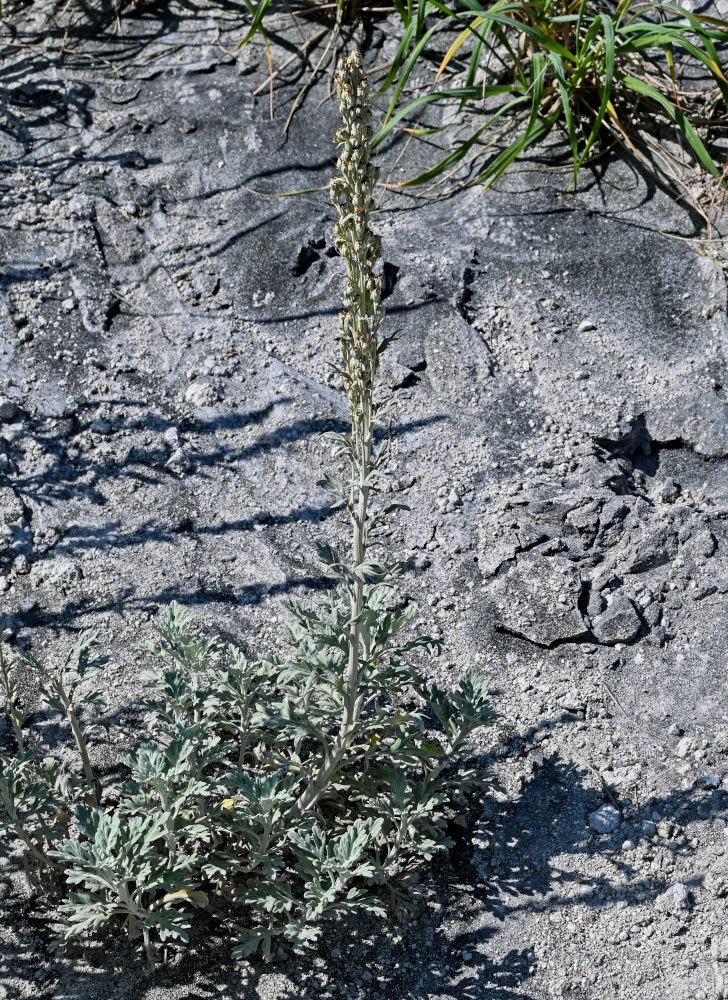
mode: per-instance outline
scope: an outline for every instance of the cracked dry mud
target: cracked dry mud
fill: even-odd
[[[198,924],[190,948],[145,978],[141,960],[122,940],[90,939],[56,948],[62,925],[26,888],[9,846],[0,860],[0,997],[44,1000],[357,997],[512,1000],[552,997],[712,999],[728,988],[728,704],[726,693],[728,558],[728,445],[726,288],[723,273],[688,244],[700,222],[622,159],[604,159],[567,199],[551,148],[507,175],[492,192],[439,201],[384,191],[377,223],[385,247],[388,324],[399,332],[382,374],[397,399],[394,489],[411,507],[389,534],[390,553],[414,557],[417,568],[403,583],[447,645],[430,673],[448,685],[471,663],[490,675],[501,722],[472,750],[478,766],[492,768],[502,785],[423,882],[418,915],[405,927],[365,922],[333,927],[312,959],[235,966],[217,929]],[[336,108],[317,84],[282,140],[280,128],[305,71],[294,61],[276,95],[276,118],[269,120],[262,49],[227,54],[240,36],[240,9],[133,8],[116,24],[93,9],[40,2],[8,13],[2,27],[0,398],[0,612],[6,633],[41,657],[57,657],[80,627],[103,628],[109,649],[107,733],[100,729],[92,753],[107,774],[143,726],[133,707],[145,662],[135,648],[160,608],[174,598],[250,652],[274,649],[285,596],[323,585],[312,543],[322,535],[343,541],[344,527],[314,483],[328,456],[319,432],[346,424],[345,398],[330,373],[341,287],[325,186],[333,167]],[[393,142],[380,153],[385,175],[398,179],[425,160],[420,147]],[[392,27],[385,21],[358,39],[372,65],[391,57]],[[278,66],[300,36],[282,21],[272,40]],[[52,714],[34,718],[52,741],[63,735]]]

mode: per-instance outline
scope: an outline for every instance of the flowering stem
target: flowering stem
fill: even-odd
[[[343,358],[351,421],[349,510],[353,535],[352,550],[354,578],[350,596],[349,649],[342,731],[347,732],[357,721],[361,705],[357,698],[360,670],[360,626],[365,604],[364,580],[357,570],[366,560],[368,505],[372,471],[373,387],[378,365],[378,331],[383,315],[381,303],[381,275],[373,271],[381,255],[381,243],[369,226],[377,173],[371,162],[372,118],[367,81],[360,52],[356,50],[340,61],[336,84],[344,124],[335,133],[335,141],[342,147],[338,162],[341,176],[333,178],[330,186],[332,199],[339,213],[335,244],[345,263],[348,279],[339,326],[339,336]]]
[[[299,814],[314,805],[345,757],[353,738],[363,702],[359,692],[362,668],[361,622],[366,606],[364,575],[361,568],[366,560],[368,536],[368,508],[373,471],[373,433],[374,419],[373,388],[379,360],[378,332],[384,313],[381,303],[381,275],[373,270],[381,255],[381,241],[372,231],[369,224],[377,173],[370,161],[373,132],[368,84],[360,52],[356,50],[340,60],[335,80],[343,122],[333,138],[341,148],[338,160],[340,175],[332,178],[330,185],[331,198],[339,213],[336,229],[335,245],[345,264],[348,279],[339,324],[339,335],[351,421],[351,432],[347,442],[350,466],[350,479],[347,504],[352,528],[352,563],[349,570],[350,615],[348,625],[348,655],[341,726],[338,737],[325,755],[322,766],[295,804]]]

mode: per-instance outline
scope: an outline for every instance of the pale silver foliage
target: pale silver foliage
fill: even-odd
[[[105,661],[92,655],[97,639],[85,633],[57,673],[29,661],[42,679],[47,703],[68,722],[83,777],[61,782],[56,762],[40,761],[38,740],[29,738],[9,664],[0,663],[0,684],[19,750],[14,758],[0,757],[0,825],[18,841],[33,880],[53,880],[67,892],[62,908],[70,936],[102,927],[121,928],[142,941],[150,964],[156,960],[155,940],[186,942],[192,931],[192,907],[220,920],[233,941],[233,955],[272,957],[283,944],[303,951],[319,938],[327,918],[357,911],[380,917],[407,912],[422,864],[448,848],[447,823],[465,790],[487,787],[488,774],[463,770],[458,758],[471,733],[495,719],[484,678],[468,672],[451,694],[429,684],[411,661],[419,653],[438,650],[437,641],[411,632],[418,608],[395,602],[394,582],[407,567],[371,556],[377,531],[401,505],[371,505],[378,485],[386,473],[387,449],[375,449],[374,426],[388,410],[388,402],[375,402],[377,363],[387,343],[378,337],[382,318],[379,240],[369,228],[376,174],[370,160],[372,119],[361,55],[356,51],[341,61],[336,80],[344,125],[337,133],[340,175],[330,185],[339,214],[335,243],[346,267],[347,283],[340,323],[341,367],[351,414],[350,433],[333,435],[349,479],[326,475],[321,484],[349,514],[352,550],[348,559],[326,543],[318,551],[336,585],[323,598],[289,602],[292,619],[284,637],[285,653],[269,660],[254,660],[199,633],[190,616],[174,603],[163,614],[146,649],[159,665],[147,675],[152,734],[122,759],[130,775],[122,785],[102,788],[92,764],[84,713],[100,699],[87,682],[96,679]]]

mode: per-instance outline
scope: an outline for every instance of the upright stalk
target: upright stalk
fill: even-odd
[[[88,752],[86,739],[75,712],[73,704],[66,690],[62,677],[60,676],[51,681],[52,689],[69,722],[81,761],[85,778],[95,806],[100,806],[100,783],[93,769]]]
[[[357,698],[360,669],[360,627],[365,599],[364,582],[357,570],[366,558],[368,505],[372,472],[373,388],[378,365],[378,331],[383,315],[381,303],[381,275],[373,271],[381,255],[381,242],[369,227],[377,172],[371,163],[372,119],[367,78],[364,72],[361,54],[356,50],[341,61],[336,79],[343,124],[335,133],[335,141],[342,147],[338,162],[340,176],[332,179],[330,187],[332,199],[339,213],[335,244],[345,263],[348,280],[344,298],[344,309],[340,315],[339,333],[351,420],[349,513],[352,527],[352,570],[349,633],[349,652],[342,732],[346,732],[356,723],[358,715]]]
[[[342,148],[337,162],[340,175],[332,178],[330,185],[331,198],[340,215],[336,225],[335,245],[345,264],[348,279],[339,324],[339,335],[351,422],[351,433],[347,440],[350,469],[350,480],[346,502],[352,529],[352,561],[347,570],[347,584],[350,596],[350,615],[348,625],[348,655],[342,720],[339,735],[325,755],[321,767],[299,798],[293,812],[299,814],[314,805],[340,765],[351,743],[362,705],[359,689],[362,669],[361,622],[366,600],[365,585],[361,568],[366,561],[368,537],[368,506],[375,463],[373,459],[373,430],[375,413],[373,390],[379,355],[378,332],[384,313],[381,303],[381,275],[373,270],[381,255],[381,240],[371,231],[370,222],[377,171],[370,161],[373,132],[368,83],[360,52],[356,50],[340,61],[335,81],[344,125],[335,132],[334,141]]]
[[[5,703],[4,710],[10,722],[20,751],[22,752],[25,746],[22,728],[26,715],[19,706],[17,690],[10,673],[9,665],[5,661],[2,649],[2,643],[0,643],[0,691],[4,696]]]

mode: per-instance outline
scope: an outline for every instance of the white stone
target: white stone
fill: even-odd
[[[686,736],[679,741],[674,752],[677,757],[681,758],[685,758],[692,748],[692,739]]]
[[[609,804],[605,804],[591,813],[588,818],[589,826],[598,833],[607,834],[611,833],[617,830],[621,822],[621,814],[615,807]]]
[[[690,894],[687,886],[683,883],[678,882],[673,885],[658,897],[655,902],[658,909],[663,912],[675,914],[683,912],[689,908],[690,898]]]

